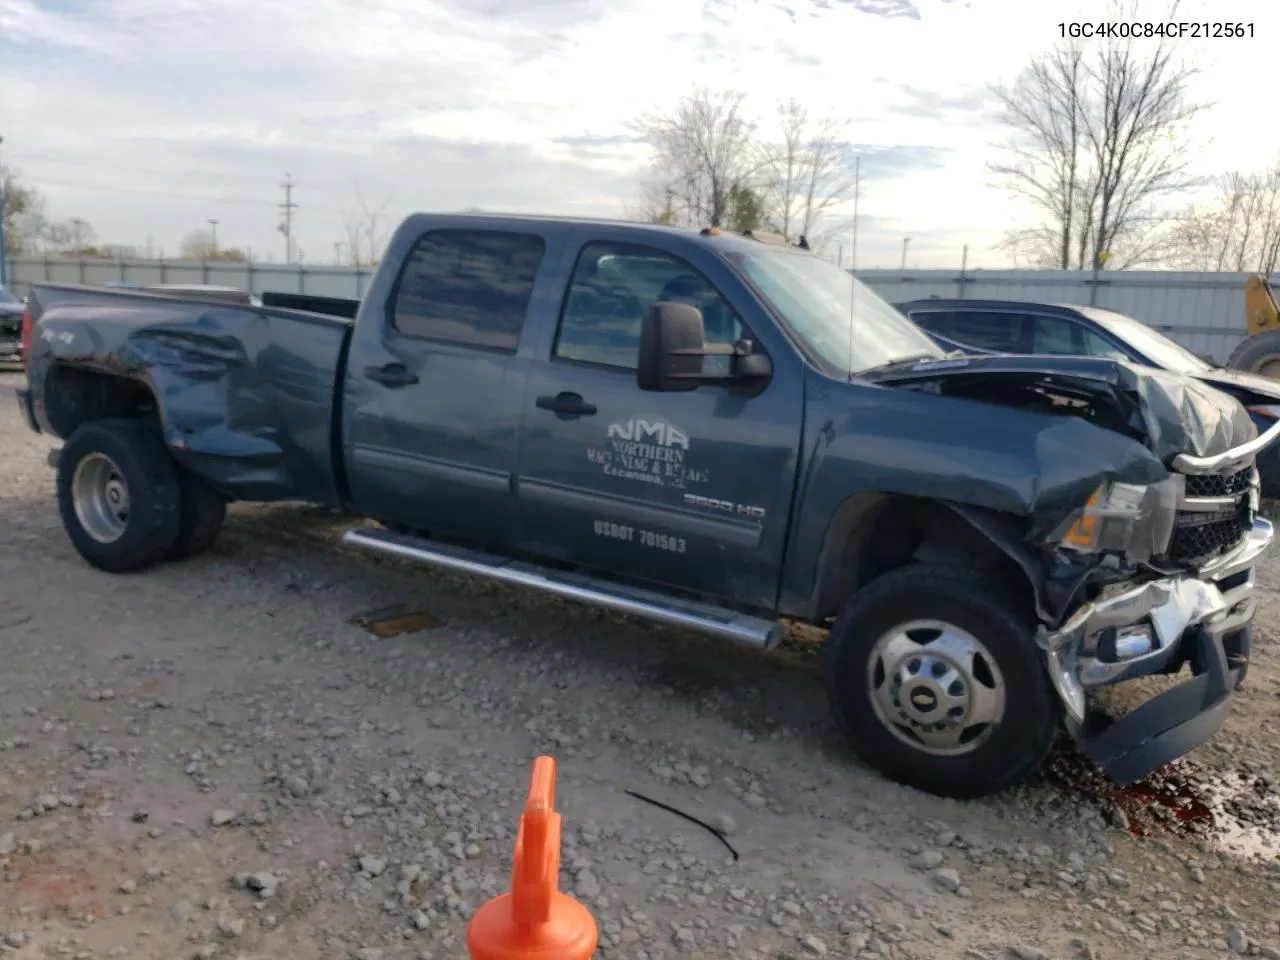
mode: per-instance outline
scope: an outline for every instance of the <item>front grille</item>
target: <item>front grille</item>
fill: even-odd
[[[1252,466],[1231,474],[1221,475],[1186,475],[1185,480],[1185,488],[1186,496],[1196,498],[1235,497],[1248,494],[1250,487],[1253,470]]]
[[[1180,565],[1197,566],[1209,561],[1235,547],[1248,532],[1246,512],[1240,508],[1227,513],[1179,512],[1175,520],[1175,524],[1169,547],[1169,558]]]
[[[1257,470],[1250,466],[1230,473],[1206,475],[1188,474],[1183,476],[1184,487],[1175,517],[1173,529],[1165,559],[1178,566],[1199,567],[1232,550],[1249,534],[1252,521],[1251,499]]]

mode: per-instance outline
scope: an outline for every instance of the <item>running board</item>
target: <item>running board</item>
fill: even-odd
[[[367,552],[400,558],[459,573],[473,575],[535,590],[602,608],[692,630],[759,649],[772,649],[782,640],[783,628],[779,622],[743,614],[713,605],[673,598],[658,593],[616,584],[586,576],[556,571],[527,563],[370,527],[361,527],[347,531],[342,538],[343,545]]]

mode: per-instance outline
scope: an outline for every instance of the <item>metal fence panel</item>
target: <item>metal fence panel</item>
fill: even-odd
[[[236,287],[256,294],[277,291],[359,299],[367,288],[372,269],[336,265],[291,265],[279,264],[142,260],[73,260],[56,257],[19,257],[9,260],[11,287],[21,297],[33,283],[46,282],[102,285],[114,281],[128,281],[140,284],[208,284]]]

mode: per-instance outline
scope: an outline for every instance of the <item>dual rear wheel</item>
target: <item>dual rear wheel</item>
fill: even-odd
[[[73,432],[59,454],[57,464],[57,500],[63,524],[76,550],[92,565],[107,572],[122,573],[140,570],[167,559],[185,559],[202,553],[214,544],[225,518],[226,500],[199,478],[179,466],[170,455],[154,423],[146,420],[112,419],[84,423]]]

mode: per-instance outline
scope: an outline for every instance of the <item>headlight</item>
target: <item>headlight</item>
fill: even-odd
[[[1172,479],[1155,484],[1147,485],[1112,482],[1099,485],[1079,511],[1073,513],[1051,539],[1061,547],[1083,553],[1117,551],[1136,561],[1148,560],[1165,552],[1172,530],[1176,506],[1176,489]]]

